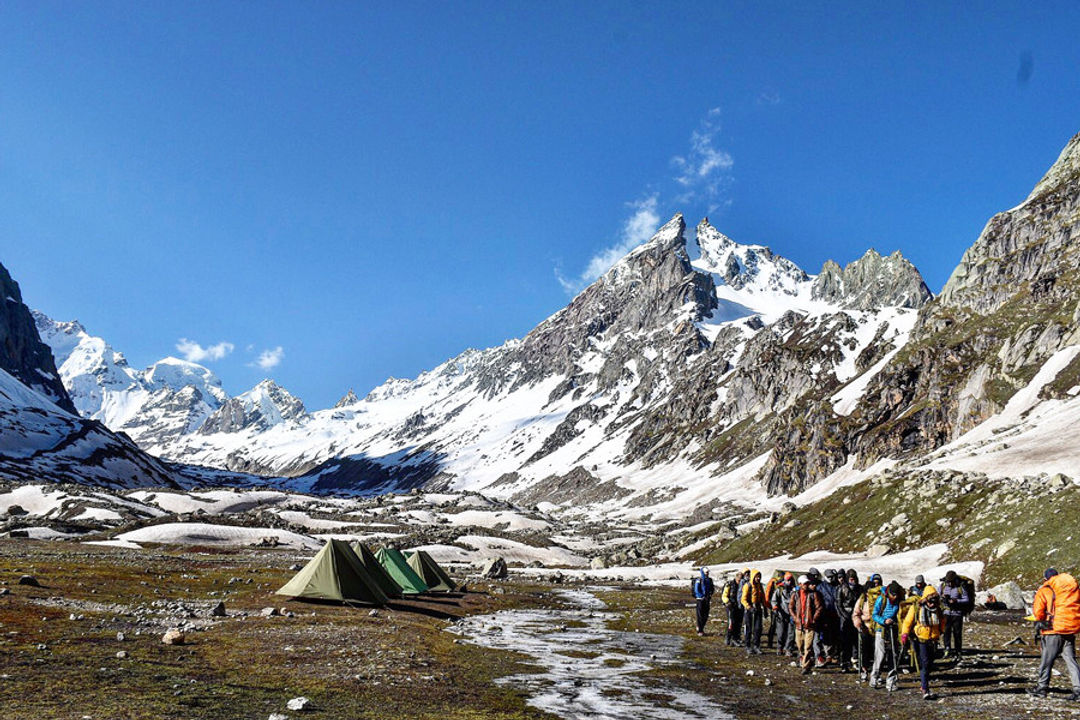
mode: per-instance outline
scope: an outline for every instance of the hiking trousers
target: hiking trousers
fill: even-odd
[[[932,668],[935,652],[935,641],[921,641],[913,637],[913,646],[916,654],[922,690],[924,694],[929,692],[929,679]]]
[[[946,655],[953,653],[958,657],[962,654],[962,636],[964,620],[964,616],[959,614],[955,615],[946,614],[945,621],[946,622],[943,637],[943,645]]]
[[[1074,692],[1080,692],[1080,671],[1075,656],[1075,635],[1045,634],[1042,637],[1042,654],[1037,681],[1037,688],[1045,689],[1049,687],[1053,666],[1058,656],[1063,656],[1065,664]]]
[[[777,628],[777,646],[778,651],[795,652],[796,647],[795,642],[795,625],[789,613],[785,613],[781,611],[773,611],[773,621]]]
[[[697,633],[703,633],[710,611],[710,607],[711,603],[709,598],[698,598],[696,601],[696,613]]]
[[[854,657],[857,651],[858,634],[859,632],[854,626],[850,618],[841,618],[840,622],[839,637],[839,656],[838,660],[841,667],[849,667],[861,663],[861,659],[855,660]]]
[[[795,634],[796,643],[802,668],[805,670],[811,669],[814,664],[814,651],[815,631],[811,629],[800,629],[796,627]]]
[[[874,660],[871,675],[871,684],[877,684],[880,679],[881,669],[888,659],[889,677],[895,676],[898,671],[896,655],[899,643],[894,630],[895,626],[889,626],[889,628],[883,629],[875,633],[874,640]]]
[[[728,626],[726,638],[726,642],[730,645],[738,645],[741,637],[742,620],[743,612],[741,606],[733,605],[727,605],[728,617]]]
[[[745,635],[744,638],[744,644],[747,650],[755,649],[760,651],[761,643],[763,616],[763,611],[759,606],[745,611],[743,622]]]

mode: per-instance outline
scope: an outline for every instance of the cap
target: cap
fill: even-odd
[[[811,577],[820,577],[820,571],[815,567],[811,567],[808,572],[807,575]]]
[[[826,578],[831,579],[835,578],[837,574],[836,570],[832,569],[827,569],[824,574]]]
[[[925,585],[925,580],[924,576],[920,574],[916,576],[914,581],[916,585],[921,585],[919,584]]]
[[[801,575],[798,579],[798,585],[802,585],[807,583],[811,581],[807,575]]]
[[[1058,574],[1057,570],[1053,568],[1048,568],[1044,574],[1044,579],[1048,579]]]

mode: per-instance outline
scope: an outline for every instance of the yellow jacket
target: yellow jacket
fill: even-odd
[[[750,582],[745,585],[742,592],[741,603],[745,609],[750,610],[756,607],[761,608],[766,607],[765,591],[761,583],[761,571],[753,570]]]
[[[916,602],[912,602],[908,608],[901,624],[901,633],[910,635],[914,629],[915,636],[922,642],[937,640],[942,635],[945,624],[945,617],[941,603],[937,604],[936,610],[931,610],[926,604],[929,598],[937,596],[937,591],[931,586],[927,585],[924,589],[922,595]]]

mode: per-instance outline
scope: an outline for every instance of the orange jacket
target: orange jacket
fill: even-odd
[[[1080,633],[1080,589],[1075,578],[1067,573],[1060,573],[1046,580],[1036,593],[1033,604],[1033,617],[1039,621],[1053,620],[1051,628],[1043,631],[1043,634],[1051,634],[1072,635]]]

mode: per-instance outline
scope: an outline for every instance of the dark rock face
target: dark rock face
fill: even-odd
[[[833,261],[826,262],[814,283],[812,297],[855,310],[871,310],[885,307],[920,308],[932,299],[932,294],[917,269],[897,251],[885,258],[872,249],[861,258],[842,269]]]
[[[28,387],[41,393],[70,413],[77,414],[75,407],[61,381],[50,348],[41,341],[31,312],[23,303],[20,288],[4,267],[0,264],[0,367]]]
[[[699,350],[702,344],[691,324],[708,315],[717,305],[714,284],[709,276],[693,269],[686,251],[685,224],[682,215],[678,215],[659,229],[653,239],[635,250],[575,298],[570,304],[534,329],[499,362],[501,366],[520,364],[521,371],[517,373],[512,387],[520,387],[554,375],[575,375],[577,361],[592,349],[591,340],[605,334],[643,334],[659,332],[693,335],[692,342]],[[494,391],[503,389],[505,374],[497,370],[483,374],[480,387]],[[683,322],[667,330],[673,318],[679,317],[684,306],[690,309]]]

